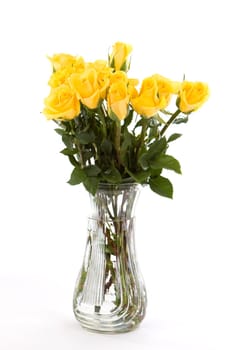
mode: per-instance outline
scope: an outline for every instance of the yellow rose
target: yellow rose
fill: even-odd
[[[129,78],[128,80],[128,84],[132,86],[137,86],[139,84],[139,80],[137,79]]]
[[[192,82],[184,81],[181,83],[181,87],[179,92],[179,96],[177,100],[177,103],[180,110],[184,113],[189,113],[196,110],[202,106],[204,102],[208,99],[209,95],[209,89],[207,84],[200,82]]]
[[[109,72],[110,73],[112,69],[109,66],[108,68],[108,64],[106,60],[95,60],[97,61],[87,63],[87,68],[93,68],[98,72],[105,70],[108,70]]]
[[[79,56],[74,59],[76,60],[72,62],[72,64],[73,72],[78,73],[80,73],[84,71],[87,65],[87,63],[85,63],[84,59],[80,56]]]
[[[139,94],[136,94],[136,92],[134,89],[134,93],[131,99],[131,103],[133,107],[133,108],[137,113],[146,117],[151,117],[156,114],[156,113],[161,107],[160,102],[158,96],[158,86],[156,81],[154,77],[150,77],[143,80],[141,88]]]
[[[143,80],[141,88],[139,94],[137,94],[136,89],[131,89],[132,93],[131,94],[131,103],[135,111],[139,114],[145,117],[151,117],[155,115],[158,111],[167,107],[170,101],[171,95],[179,91],[179,84],[157,74]]]
[[[108,111],[111,116],[112,111],[116,117],[120,120],[121,120],[125,119],[128,113],[129,97],[127,89],[127,85],[124,82],[120,81],[116,82],[111,85],[110,86],[107,97],[108,107]]]
[[[118,82],[122,82],[127,85],[127,89],[129,96],[135,96],[135,92],[136,90],[135,86],[138,85],[138,80],[136,79],[130,79],[128,78],[126,73],[122,71],[117,71],[113,73],[112,73],[110,77],[110,84],[112,84]],[[137,95],[137,92],[136,93]]]
[[[55,88],[65,83],[67,83],[66,82],[68,78],[73,72],[72,68],[70,66],[56,71],[52,74],[48,83],[52,88]]]
[[[69,81],[71,86],[77,95],[77,98],[81,100],[82,103],[86,106],[91,109],[93,109],[97,108],[99,102],[101,97],[101,90],[98,83],[98,76],[96,70],[94,69],[89,68],[84,71],[84,72],[80,74],[75,74],[77,73],[72,74]]]
[[[156,74],[152,76],[156,81],[158,88],[158,95],[160,102],[161,108],[163,108],[167,107],[171,99],[171,95],[173,94],[177,94],[179,91],[180,87],[180,83],[172,81],[158,74]]]
[[[90,64],[93,66],[97,73],[97,79],[100,91],[100,93],[101,99],[105,99],[106,95],[107,88],[109,87],[110,81],[110,77],[112,70],[113,69],[109,67],[107,61],[102,60],[98,60]]]
[[[75,95],[72,91],[68,85],[62,85],[56,88],[52,88],[50,93],[48,97],[44,101],[45,107],[43,111],[48,120],[70,120],[74,118],[79,115],[80,111],[80,104]]]
[[[63,65],[60,65],[60,68],[58,69],[52,74],[48,83],[50,86],[54,88],[65,83],[67,83],[67,81],[70,75],[75,72],[76,73],[80,73],[84,71],[86,64],[83,59],[82,57],[77,57],[73,59],[72,55],[70,61],[67,57],[67,61],[62,55],[63,58],[61,59],[60,55],[59,58],[64,61],[62,61]]]
[[[159,93],[164,94],[168,93],[171,94],[177,94],[179,91],[180,87],[180,83],[178,82],[171,81],[171,80],[158,74],[153,75],[157,83],[159,91]]]
[[[67,54],[62,53],[60,54],[56,54],[52,56],[54,57],[49,57],[49,59],[51,62],[55,71],[59,70],[68,66],[73,66],[71,65],[75,64],[76,59],[74,56]]]
[[[127,71],[128,69],[129,64],[128,59],[129,54],[132,52],[132,46],[121,42],[116,42],[113,46],[111,55],[110,56],[110,66],[114,68],[116,70],[120,70]]]
[[[138,85],[139,81],[136,79],[128,79],[128,93],[131,99],[134,98],[138,96],[138,93],[136,87]]]
[[[126,83],[128,82],[128,78],[125,72],[121,71],[117,71],[113,73],[110,76],[110,83],[112,84],[117,82],[121,82]]]
[[[106,97],[106,93],[110,83],[109,74],[108,72],[104,71],[100,72],[99,71],[97,78],[98,84],[100,91],[100,95],[101,99],[105,99]]]

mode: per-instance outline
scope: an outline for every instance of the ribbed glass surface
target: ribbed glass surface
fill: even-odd
[[[139,190],[139,186],[135,184],[119,185],[121,186],[105,185],[101,185],[95,197],[91,196],[91,203],[92,213],[88,220],[88,235],[83,265],[76,283],[73,302],[74,314],[82,326],[94,331],[112,333],[124,332],[132,330],[141,322],[145,315],[146,303],[146,292],[143,280],[138,267],[135,248],[134,235],[135,226],[134,209]]]

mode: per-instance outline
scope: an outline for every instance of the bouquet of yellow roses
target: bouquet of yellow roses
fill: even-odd
[[[173,188],[170,180],[160,174],[166,169],[181,173],[180,163],[175,158],[167,153],[169,143],[180,137],[180,133],[173,133],[167,137],[167,130],[171,124],[177,124],[187,122],[190,114],[198,109],[207,100],[209,93],[208,85],[201,82],[191,82],[184,80],[180,82],[174,82],[158,74],[154,74],[144,79],[138,89],[139,80],[128,77],[132,47],[124,43],[118,42],[113,45],[107,60],[98,60],[94,62],[86,62],[82,57],[78,57],[67,54],[57,54],[49,58],[52,64],[53,72],[49,80],[51,90],[48,97],[44,100],[45,106],[43,112],[48,120],[54,120],[58,126],[55,130],[60,135],[65,146],[61,153],[67,156],[74,168],[68,182],[72,185],[83,183],[86,189],[94,195],[100,183],[106,183],[117,184],[134,182],[142,184],[148,184],[153,191],[160,195],[171,198],[173,194]],[[168,108],[174,100],[175,111],[171,112]]]

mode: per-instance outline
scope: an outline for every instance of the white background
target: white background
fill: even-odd
[[[100,348],[115,349],[163,349],[233,350],[233,310],[232,173],[232,98],[233,94],[232,13],[230,0],[195,1],[169,0],[154,1],[64,0],[28,1],[7,0],[0,3],[0,160],[0,350],[45,350],[49,349],[64,350]],[[71,187],[66,182],[72,169],[63,155],[58,154],[62,147],[59,136],[53,131],[54,125],[41,114],[44,98],[48,92],[47,82],[52,69],[45,56],[63,52],[85,56],[86,61],[107,57],[108,48],[117,40],[131,43],[134,48],[130,76],[141,78],[158,72],[174,80],[181,80],[185,72],[187,80],[200,80],[210,83],[211,97],[203,108],[191,116],[189,124],[182,126],[183,137],[172,145],[170,152],[181,161],[183,176],[170,174],[175,190],[173,201],[159,197],[147,189],[143,190],[137,208],[137,246],[139,262],[146,282],[149,301],[147,315],[139,329],[129,334],[109,336],[90,333],[82,329],[72,315],[72,296],[74,285],[82,260],[86,236],[86,220],[89,208],[89,199],[81,186]]]

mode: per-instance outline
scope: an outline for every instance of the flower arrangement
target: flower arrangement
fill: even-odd
[[[128,77],[132,47],[122,42],[116,42],[113,46],[107,60],[98,60],[94,62],[87,62],[81,57],[77,57],[67,54],[56,54],[49,58],[52,64],[53,72],[49,80],[50,92],[44,102],[45,106],[43,112],[48,119],[56,122],[58,127],[54,130],[62,137],[65,148],[61,151],[69,160],[74,168],[68,183],[72,185],[83,183],[86,189],[94,195],[100,183],[120,184],[134,182],[142,184],[149,184],[151,190],[160,195],[171,198],[173,194],[173,187],[169,179],[161,175],[164,168],[180,174],[181,168],[179,162],[172,156],[166,153],[171,142],[179,138],[182,134],[174,133],[167,137],[168,128],[173,124],[187,123],[190,114],[198,109],[207,100],[209,93],[208,85],[201,82],[192,82],[184,80],[180,82],[174,82],[158,74],[154,74],[144,79],[138,89],[139,80]],[[173,113],[168,109],[172,103],[175,109]]]

